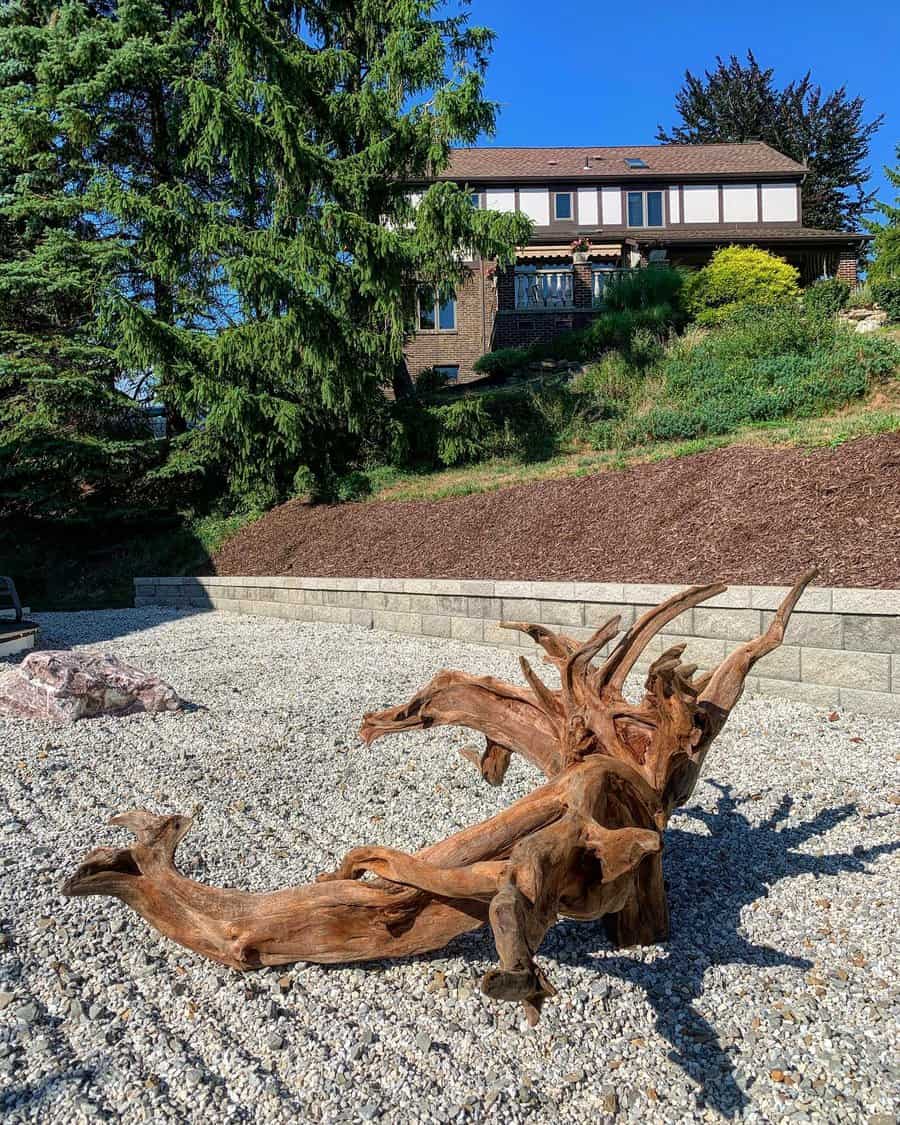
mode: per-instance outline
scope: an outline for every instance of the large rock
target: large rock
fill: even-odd
[[[0,676],[0,714],[71,723],[79,718],[147,712],[176,711],[184,705],[173,688],[158,677],[127,664],[111,654],[73,651],[38,651],[28,655],[18,668]]]

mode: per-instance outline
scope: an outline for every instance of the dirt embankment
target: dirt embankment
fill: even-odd
[[[730,448],[588,477],[552,480],[476,495],[433,502],[377,502],[314,508],[295,500],[279,507],[226,543],[214,558],[214,572],[221,575],[430,577],[693,583],[717,579],[740,584],[781,584],[789,582],[812,560],[820,567],[820,585],[900,587],[900,434],[860,439],[831,450]]]

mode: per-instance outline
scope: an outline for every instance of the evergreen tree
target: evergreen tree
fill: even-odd
[[[79,156],[64,136],[58,135],[38,97],[39,73],[54,35],[51,4],[9,4],[0,16],[0,54],[5,62],[0,74],[0,514],[8,528],[43,525],[56,531],[74,521],[89,526],[116,520],[147,506],[139,483],[160,457],[144,416],[116,386],[118,370],[114,349],[98,327],[96,296],[102,292],[108,259],[116,253],[99,235],[96,225],[85,219],[83,201],[70,188]]]
[[[889,181],[898,191],[894,204],[890,204],[879,201],[874,205],[884,218],[884,222],[870,222],[866,224],[869,231],[874,234],[872,249],[874,257],[867,279],[878,283],[892,281],[900,283],[900,143],[894,150],[899,163],[896,168],[885,167],[885,173]]]
[[[305,465],[324,494],[347,460],[348,439],[366,430],[402,362],[402,343],[413,327],[417,283],[429,283],[444,297],[463,280],[471,252],[509,262],[515,245],[526,241],[531,225],[521,216],[472,210],[469,193],[448,182],[433,185],[413,208],[407,183],[445,168],[452,143],[471,143],[494,126],[495,106],[484,98],[483,76],[493,34],[430,0],[326,0],[313,6],[285,0],[276,6],[261,0],[209,0],[214,42],[222,45],[224,82],[196,71],[181,84],[189,102],[184,124],[194,144],[193,166],[209,174],[227,160],[232,188],[227,205],[207,204],[203,242],[215,248],[225,282],[234,295],[233,321],[215,335],[210,359],[195,376],[184,409],[204,416],[203,442],[217,441],[242,489],[264,486],[274,499],[291,493],[294,471]]]
[[[864,100],[860,97],[850,98],[844,85],[827,95],[812,80],[810,72],[780,89],[775,86],[773,68],[761,68],[753,53],[748,51],[746,64],[732,54],[727,62],[718,56],[715,69],[700,77],[686,71],[684,82],[675,99],[675,108],[682,121],[668,132],[660,125],[656,138],[663,143],[698,143],[762,141],[810,168],[802,187],[803,219],[805,226],[826,229],[857,230],[864,214],[871,209],[874,193],[865,191],[870,172],[866,164],[871,138],[883,122],[883,115],[867,122],[864,118]]]

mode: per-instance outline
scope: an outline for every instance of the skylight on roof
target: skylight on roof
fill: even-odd
[[[625,158],[625,163],[628,168],[633,169],[644,169],[648,168],[648,164],[641,158]]]

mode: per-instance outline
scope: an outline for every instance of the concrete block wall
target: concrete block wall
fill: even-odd
[[[524,652],[535,647],[526,635],[498,627],[499,620],[541,623],[585,640],[609,615],[620,614],[624,629],[646,610],[684,587],[647,584],[355,578],[263,577],[153,578],[135,579],[135,605],[214,609],[284,618],[302,622],[326,622],[495,645]],[[819,587],[806,590],[794,613],[782,646],[757,664],[747,683],[748,692],[900,718],[900,591]],[[652,641],[637,668],[643,668],[669,645],[687,642],[686,656],[705,669],[714,666],[729,652],[767,627],[787,588],[738,586],[683,614]]]

